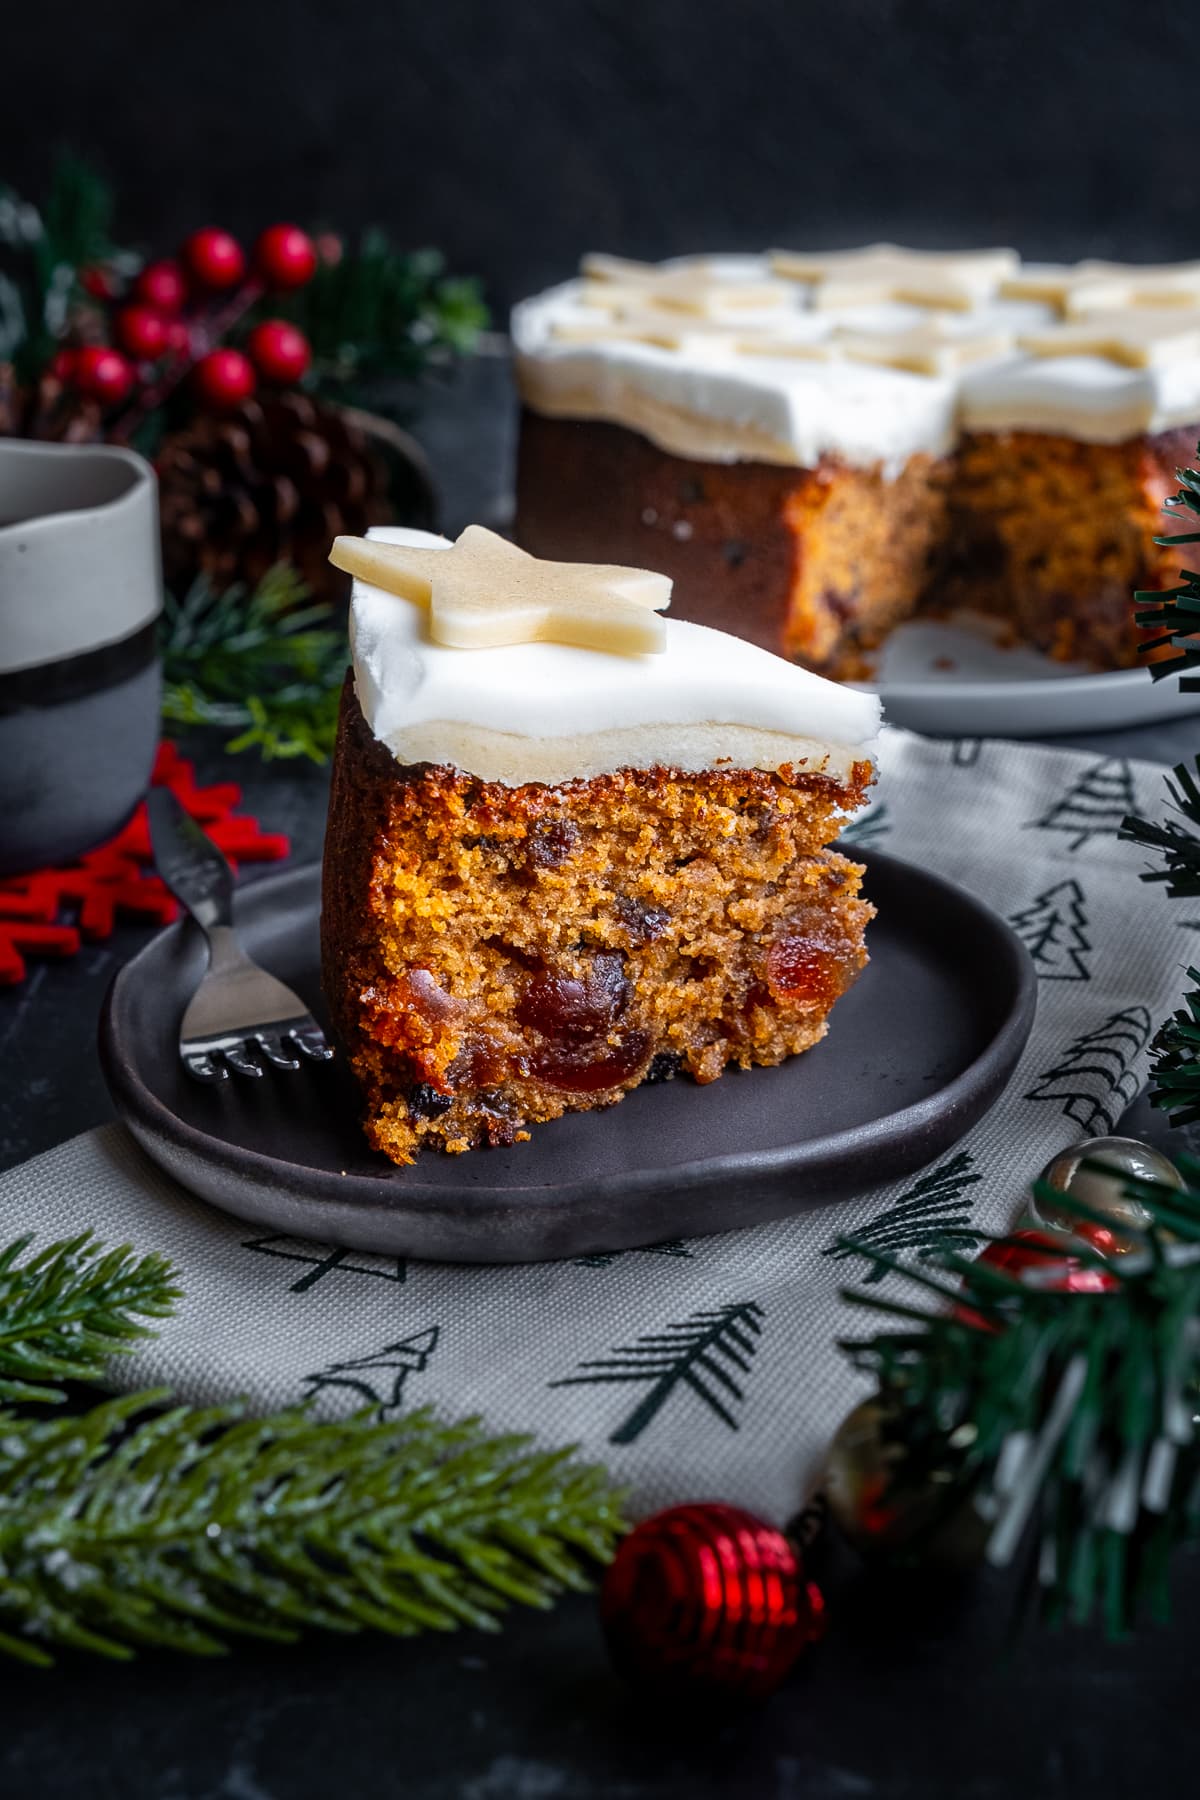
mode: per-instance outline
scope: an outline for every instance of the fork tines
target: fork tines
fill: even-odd
[[[261,1079],[267,1066],[292,1071],[299,1069],[304,1058],[316,1063],[331,1060],[333,1052],[316,1020],[307,1015],[299,1019],[264,1025],[254,1030],[204,1038],[183,1038],[180,1044],[181,1058],[189,1073],[199,1080],[211,1082],[227,1080],[230,1069],[243,1075]]]

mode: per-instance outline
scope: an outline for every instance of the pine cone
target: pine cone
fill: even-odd
[[[435,498],[422,455],[414,443],[386,421],[319,403],[304,394],[290,393],[247,402],[230,415],[202,417],[164,438],[157,460],[166,583],[180,594],[201,574],[219,591],[237,582],[253,587],[274,564],[286,560],[295,566],[317,599],[346,599],[349,580],[326,561],[332,537],[342,533],[361,535],[372,525],[394,521],[423,526],[432,522]]]
[[[12,364],[0,364],[0,436],[18,436],[42,441],[87,444],[101,441],[103,437],[102,411],[97,404],[69,391],[60,380],[47,372],[42,374],[32,386],[20,386]]]

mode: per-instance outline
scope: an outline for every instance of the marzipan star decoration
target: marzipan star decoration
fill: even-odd
[[[666,648],[666,630],[658,613],[669,605],[672,583],[666,576],[640,569],[539,560],[482,527],[472,525],[447,549],[412,547],[347,536],[336,537],[329,558],[335,566],[386,591],[428,606],[433,641],[461,650],[548,641],[621,654],[659,653]]]
[[[1090,355],[1103,357],[1117,364],[1135,368],[1156,367],[1200,356],[1200,311],[1167,306],[1136,310],[1130,309],[1094,314],[1020,334],[1018,341],[1021,348],[1039,357]]]
[[[794,305],[794,297],[784,282],[717,274],[702,261],[685,265],[656,265],[596,254],[585,257],[580,267],[585,280],[581,296],[584,303],[618,313],[653,308],[708,319],[734,319],[747,312],[786,311]]]
[[[860,250],[807,254],[778,249],[769,253],[769,262],[776,275],[811,284],[813,309],[820,311],[891,300],[964,312],[995,294],[1001,282],[1019,268],[1018,252],[1008,249],[961,252],[932,252],[912,250],[880,243]]]
[[[1002,296],[1051,303],[1069,319],[1085,318],[1096,312],[1146,308],[1200,308],[1200,262],[1159,265],[1137,265],[1088,260],[1072,265],[1027,265],[1000,284]]]
[[[1003,329],[968,331],[951,331],[935,319],[905,331],[880,334],[862,333],[842,326],[836,333],[837,347],[850,359],[927,375],[945,375],[978,362],[1000,356],[1013,347],[1015,334]]]
[[[680,314],[631,311],[601,320],[579,317],[552,322],[551,333],[556,341],[586,345],[609,343],[639,343],[685,355],[703,353],[716,349],[775,357],[787,356],[826,361],[831,354],[829,340],[798,329],[776,328],[761,322],[714,320]],[[804,316],[796,315],[798,325]]]
[[[1195,308],[1200,306],[1200,262],[1171,265],[1135,265],[1090,261],[1081,264],[1065,298],[1064,309],[1069,318],[1089,315],[1094,312],[1128,308]]]

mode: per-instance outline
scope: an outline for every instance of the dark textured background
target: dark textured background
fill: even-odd
[[[27,3],[6,20],[0,176],[36,192],[57,140],[95,150],[119,186],[125,235],[164,246],[187,226],[215,220],[247,232],[270,214],[351,226],[378,219],[407,241],[441,243],[460,267],[481,270],[500,303],[566,272],[585,246],[651,256],[705,248],[856,242],[880,234],[921,242],[1009,241],[1036,255],[1115,253],[1138,259],[1195,254],[1200,237],[1192,180],[1197,109],[1195,39],[1187,7],[1066,0],[508,0],[241,0],[183,9],[155,0],[59,0],[37,7]]]

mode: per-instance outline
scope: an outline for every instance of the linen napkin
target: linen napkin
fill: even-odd
[[[934,1166],[909,1179],[775,1225],[551,1264],[474,1267],[408,1262],[263,1233],[196,1200],[155,1169],[119,1124],[87,1133],[0,1179],[5,1235],[32,1228],[42,1242],[93,1226],[105,1239],[167,1254],[178,1267],[186,1298],[158,1338],[110,1365],[115,1388],[165,1384],[196,1403],[244,1397],[259,1410],[307,1399],[328,1416],[367,1404],[391,1413],[428,1403],[448,1417],[477,1413],[496,1431],[527,1430],[549,1444],[576,1443],[631,1489],[634,1516],[683,1499],[722,1499],[784,1521],[818,1477],[830,1435],[861,1393],[834,1340],[863,1334],[871,1316],[845,1306],[838,1289],[861,1284],[872,1268],[838,1254],[836,1238],[849,1233],[918,1259],[942,1232],[969,1250],[975,1232],[1007,1229],[1030,1180],[1061,1146],[1110,1131],[1145,1079],[1151,1034],[1177,1002],[1197,923],[1138,880],[1145,855],[1114,835],[1126,812],[1162,812],[1161,770],[1145,764],[977,739],[937,742],[888,731],[874,802],[848,834],[951,877],[1010,919],[1031,950],[1039,975],[1038,1019],[1016,1075],[990,1115]]]

